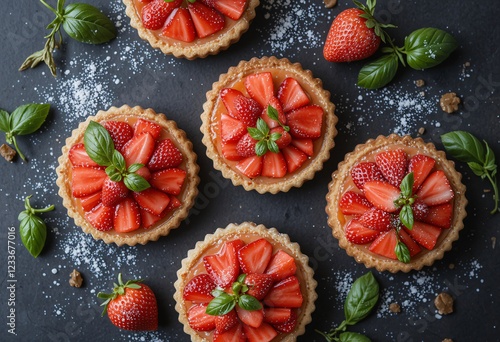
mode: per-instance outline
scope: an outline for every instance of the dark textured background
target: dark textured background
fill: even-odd
[[[333,17],[352,4],[344,0],[332,11],[325,8],[320,0],[308,1],[263,0],[251,28],[238,43],[219,55],[193,61],[179,60],[152,50],[128,24],[123,5],[116,1],[87,1],[103,9],[120,27],[119,37],[107,45],[91,46],[66,39],[61,51],[56,53],[59,75],[55,80],[44,66],[21,73],[16,70],[27,55],[42,47],[43,26],[51,20],[50,13],[35,0],[18,0],[4,5],[0,15],[1,36],[0,73],[0,107],[10,112],[23,103],[52,102],[49,119],[38,133],[19,139],[20,146],[31,161],[27,165],[17,160],[13,165],[1,160],[0,231],[0,340],[15,340],[7,331],[7,227],[18,226],[17,215],[23,208],[22,198],[34,193],[33,205],[56,204],[56,211],[44,215],[50,229],[46,246],[37,260],[31,257],[16,236],[16,340],[28,341],[73,340],[188,341],[177,319],[173,299],[175,274],[188,250],[208,233],[231,222],[253,221],[288,233],[312,259],[319,297],[313,319],[301,341],[322,340],[313,329],[326,330],[343,319],[342,303],[349,285],[367,270],[340,250],[326,223],[325,197],[330,176],[346,153],[369,138],[396,132],[415,135],[419,127],[426,127],[424,139],[442,148],[438,135],[451,130],[463,129],[487,140],[499,159],[500,68],[499,64],[500,8],[496,1],[379,1],[379,14],[401,28],[393,33],[400,45],[405,35],[417,28],[433,26],[448,30],[460,43],[460,48],[442,65],[424,72],[401,68],[394,83],[381,91],[366,91],[355,86],[360,63],[334,65],[322,59],[322,44]],[[167,237],[143,246],[127,247],[106,246],[84,234],[67,218],[55,185],[55,166],[65,139],[79,123],[98,109],[125,104],[154,108],[175,120],[193,141],[201,169],[200,197],[189,219]],[[332,156],[315,178],[299,189],[276,195],[247,192],[223,180],[206,156],[199,129],[204,95],[220,74],[243,59],[267,55],[287,57],[300,63],[322,79],[337,107],[339,133]],[[467,187],[468,215],[460,238],[442,260],[420,272],[405,274],[374,273],[381,285],[382,296],[375,312],[351,330],[365,333],[375,341],[440,341],[447,337],[457,341],[498,341],[499,247],[493,249],[491,238],[499,236],[500,214],[491,217],[492,193],[482,192],[490,186],[476,177],[463,164],[457,163]],[[127,333],[116,328],[105,318],[100,318],[96,293],[109,288],[120,270],[127,277],[143,277],[156,293],[160,311],[160,329],[153,333]],[[436,294],[445,290],[455,297],[455,314],[436,318],[432,302]],[[449,91],[456,91],[465,103],[459,112],[450,116],[440,110],[437,103],[440,95]],[[67,284],[69,274],[75,266],[85,277],[85,287],[76,290]],[[387,313],[387,305],[393,302],[401,303],[403,310],[399,315]],[[71,87],[90,89],[90,95],[80,99]],[[421,78],[427,82],[426,88],[417,89],[412,81]],[[274,36],[276,32],[284,34],[282,43]],[[293,26],[286,30],[278,30],[288,22]],[[419,91],[425,91],[425,98],[420,98]]]

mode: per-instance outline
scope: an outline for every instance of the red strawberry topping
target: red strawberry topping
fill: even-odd
[[[379,180],[380,181],[385,181],[384,177],[378,167],[374,162],[362,162],[353,167],[350,172],[351,177],[357,188],[363,191],[365,183],[369,181]]]
[[[415,193],[420,186],[428,176],[431,172],[435,165],[435,160],[427,155],[417,154],[410,159],[408,166],[408,173],[413,172],[414,178],[413,190]]]
[[[92,160],[88,155],[86,151],[83,143],[81,143],[73,146],[70,150],[68,156],[73,167],[81,166],[84,167],[98,167],[99,165]]]
[[[376,157],[376,163],[378,167],[387,181],[389,183],[397,187],[399,187],[402,180],[407,173],[407,162],[406,153],[400,149],[392,150],[378,153]]]
[[[240,161],[236,166],[236,169],[242,173],[246,176],[250,178],[253,178],[258,176],[261,175],[263,164],[263,158],[255,155],[256,156],[249,157],[245,159]]]
[[[164,24],[170,14],[176,7],[180,6],[182,0],[175,0],[171,2],[167,2],[163,0],[154,0],[142,8],[142,22],[145,28],[152,30],[157,30],[161,28]]]
[[[115,209],[111,207],[107,207],[101,204],[97,205],[92,211],[85,213],[85,218],[92,226],[101,231],[108,231],[112,229],[113,225],[114,213]]]
[[[150,171],[156,171],[169,168],[176,167],[180,165],[182,161],[182,154],[179,150],[170,139],[165,139],[158,144],[147,166]]]
[[[115,214],[114,218],[114,222],[113,226],[115,231],[121,233],[126,233],[131,232],[140,228],[141,224],[141,216],[139,206],[131,197],[127,198],[117,205]]]
[[[114,143],[115,149],[122,153],[125,144],[133,137],[134,133],[133,129],[128,123],[120,121],[107,121],[103,123],[103,127],[108,131]]]
[[[102,189],[101,198],[103,205],[111,207],[115,206],[122,201],[128,196],[129,190],[125,185],[123,181],[117,182],[112,181],[111,179],[107,178],[104,182]]]
[[[380,181],[370,181],[364,184],[365,195],[368,201],[375,207],[390,213],[394,212],[398,209],[394,202],[399,198],[400,194],[400,189],[388,183]]]
[[[168,18],[164,28],[163,27],[162,33],[164,36],[172,38],[180,41],[187,42],[193,42],[196,38],[196,33],[194,25],[189,12],[187,8],[176,8]]]
[[[379,235],[380,231],[373,230],[366,227],[362,225],[356,220],[352,220],[347,223],[345,230],[345,235],[347,240],[353,243],[358,244],[364,244],[373,241]]]
[[[417,197],[421,199],[426,205],[432,206],[442,204],[448,202],[453,199],[454,193],[446,176],[443,171],[436,171],[429,175],[423,183],[417,193]]]
[[[269,263],[272,256],[272,251],[273,247],[267,240],[263,239],[259,239],[239,249],[238,254],[238,258],[242,272],[246,274],[258,273],[262,274],[266,269]]]
[[[230,330],[234,327],[239,325],[238,317],[235,310],[233,310],[228,313],[224,315],[220,316],[216,316],[215,320],[216,332],[217,333],[222,333]],[[221,341],[225,341],[222,336],[218,336]],[[242,334],[242,330],[239,326],[240,333],[239,336],[243,335]],[[214,333],[214,341],[216,341],[216,337]],[[231,339],[228,340],[231,341]],[[238,341],[238,339],[235,340]]]
[[[173,195],[179,195],[180,193],[186,177],[186,171],[176,168],[172,168],[160,171],[153,174],[150,181],[150,185],[168,194]]]
[[[238,142],[236,146],[236,151],[238,155],[239,156],[244,158],[249,157],[256,155],[255,148],[257,141],[251,137],[249,133],[246,133]]]
[[[207,6],[202,3],[197,1],[193,3],[189,2],[188,5],[188,9],[191,15],[191,18],[194,24],[197,34],[199,38],[204,38],[213,34],[223,29],[225,25],[225,19],[219,12],[212,8]]]
[[[214,330],[216,326],[215,323],[215,316],[207,314],[206,309],[209,303],[203,303],[201,304],[193,305],[189,310],[187,314],[190,327],[198,331],[209,331]]]
[[[372,207],[371,203],[361,194],[350,191],[346,191],[343,195],[340,201],[339,206],[341,210],[344,215],[361,215],[363,214]]]
[[[72,195],[77,198],[85,197],[93,194],[97,192],[101,191],[105,180],[107,176],[104,170],[100,168],[94,167],[74,167],[72,170]]]
[[[298,81],[293,78],[287,77],[281,84],[279,88],[277,97],[283,106],[284,112],[288,112],[299,108],[307,105],[310,103],[310,99],[301,86]]]
[[[235,240],[224,244],[222,249],[218,254],[206,256],[203,258],[204,266],[208,273],[217,285],[224,288],[232,284],[236,279],[239,273],[238,251],[244,243],[240,240]]]
[[[216,287],[215,283],[213,282],[211,277],[207,274],[199,274],[191,279],[185,287],[184,289],[183,296],[184,300],[188,300],[197,303],[208,303],[214,298],[211,293]]]
[[[264,303],[268,306],[272,307],[276,307],[297,308],[301,306],[303,301],[303,297],[300,289],[300,285],[298,280],[296,276],[291,276],[275,284],[273,287],[265,298]]]
[[[287,114],[287,123],[290,128],[290,132],[294,137],[299,138],[307,138],[316,139],[320,137],[322,130],[323,110],[320,106],[314,105],[309,105],[292,111]]]
[[[250,96],[253,100],[257,101],[261,108],[266,108],[269,102],[274,96],[274,86],[272,74],[269,72],[263,72],[250,75],[246,77],[244,83],[247,91]]]
[[[390,229],[391,221],[391,216],[388,212],[375,208],[371,208],[363,214],[358,220],[360,224],[367,228],[372,229],[378,231],[386,231]]]

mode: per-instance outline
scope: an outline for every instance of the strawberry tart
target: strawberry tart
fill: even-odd
[[[126,12],[131,20],[131,26],[137,29],[140,37],[146,40],[155,48],[161,49],[163,53],[190,59],[203,58],[209,55],[215,55],[239,40],[242,34],[248,30],[250,23],[255,16],[255,9],[259,4],[259,0],[123,0],[126,6]]]
[[[313,78],[311,71],[302,69],[299,63],[292,64],[289,60],[272,57],[265,57],[260,59],[254,58],[249,61],[242,61],[235,67],[230,68],[226,74],[221,75],[219,80],[207,94],[207,100],[204,105],[201,130],[204,135],[203,142],[207,148],[207,156],[213,160],[215,168],[221,171],[224,177],[231,179],[234,185],[241,185],[247,190],[255,190],[260,193],[286,191],[293,187],[299,187],[307,180],[312,179],[317,171],[322,169],[324,163],[330,156],[330,149],[334,146],[337,118],[334,113],[335,106],[330,102],[330,93],[323,89],[321,80]]]
[[[119,108],[113,107],[106,111],[99,111],[96,116],[90,117],[75,129],[63,148],[57,169],[59,192],[70,217],[74,218],[76,224],[96,239],[101,239],[107,243],[134,245],[155,241],[180,225],[181,221],[186,218],[197,194],[198,174],[199,169],[191,143],[184,132],[172,121],[150,109],[135,107],[123,106]]]
[[[401,137],[393,134],[387,137],[381,136],[362,145],[358,145],[352,153],[348,153],[332,176],[333,180],[329,185],[326,211],[328,215],[328,222],[341,247],[358,262],[381,271],[387,270],[391,272],[418,270],[442,258],[445,252],[451,249],[453,242],[458,239],[466,213],[465,187],[461,182],[461,174],[456,171],[453,162],[446,159],[445,153],[437,150],[432,143],[426,143],[420,138],[414,139],[408,136]]]
[[[313,277],[313,271],[308,265],[308,257],[301,253],[298,244],[290,242],[288,235],[279,233],[275,228],[268,229],[262,225],[246,222],[240,225],[231,224],[224,229],[219,229],[212,235],[207,235],[204,241],[198,242],[193,250],[189,251],[186,259],[182,260],[182,267],[177,273],[178,279],[175,283],[176,291],[174,297],[180,321],[184,326],[184,331],[191,336],[191,341],[247,341],[251,342],[292,341],[305,332],[305,327],[311,320],[311,313],[315,310],[314,302],[317,297],[315,290],[317,284]]]

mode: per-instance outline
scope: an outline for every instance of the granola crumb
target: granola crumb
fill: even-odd
[[[332,8],[336,6],[337,4],[337,0],[324,0],[324,1],[326,8]]]
[[[464,65],[465,67],[469,67],[471,65],[469,61],[465,62]]]
[[[423,91],[422,91],[418,94],[422,97],[425,97],[426,93]]]
[[[491,189],[483,189],[484,194],[485,193],[487,193],[491,192]]]
[[[415,81],[415,85],[420,88],[421,87],[425,86],[425,81],[423,79],[419,79]]]
[[[401,312],[401,308],[399,304],[397,303],[391,303],[389,306],[389,310],[393,313],[399,313]]]
[[[450,268],[448,269],[454,269],[455,268],[455,264],[451,263],[450,263],[448,267]]]
[[[82,286],[83,281],[83,277],[82,277],[80,272],[75,269],[71,272],[69,282],[70,286],[74,287],[79,288]]]
[[[496,237],[491,237],[492,245],[492,249],[495,249],[496,243]]]
[[[439,314],[443,315],[447,315],[452,313],[453,311],[453,305],[454,301],[452,297],[447,293],[446,292],[442,292],[435,298],[434,302],[435,306],[437,309]]]
[[[418,134],[419,136],[423,135],[426,131],[426,129],[424,127],[420,127],[418,130]]]
[[[453,340],[448,338],[446,338],[441,341],[443,342],[453,342]]]
[[[16,151],[6,144],[2,144],[0,147],[0,154],[6,161],[11,162],[15,156],[16,155]]]
[[[441,98],[439,103],[442,110],[447,113],[449,114],[453,113],[458,110],[458,106],[461,102],[459,97],[454,92],[450,92],[450,93],[443,94]]]

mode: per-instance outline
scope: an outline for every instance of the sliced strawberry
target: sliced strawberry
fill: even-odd
[[[82,197],[80,199],[80,203],[82,207],[82,209],[86,212],[90,211],[94,208],[100,203],[101,203],[101,192],[97,192],[97,193],[88,196]]]
[[[151,186],[158,189],[171,195],[179,195],[180,193],[186,177],[186,171],[176,168],[170,168],[152,174],[150,182]]]
[[[156,216],[160,216],[164,210],[168,205],[170,201],[170,197],[166,194],[158,190],[151,188],[145,190],[140,192],[134,192],[133,195],[136,201],[142,209]]]
[[[371,208],[360,216],[358,222],[363,226],[367,228],[375,230],[380,232],[389,230],[391,226],[391,214],[382,210],[375,208]]]
[[[290,319],[291,315],[292,309],[288,308],[265,308],[264,311],[264,321],[273,324],[278,324],[287,322]]]
[[[250,157],[256,155],[255,148],[257,141],[251,137],[249,133],[246,133],[238,142],[236,148],[237,153],[240,157],[245,158]]]
[[[81,166],[84,167],[98,167],[99,165],[90,158],[87,153],[85,149],[84,143],[80,143],[75,145],[69,150],[68,156],[73,167]]]
[[[246,77],[244,83],[247,91],[251,98],[258,102],[261,108],[266,108],[269,102],[274,95],[274,86],[272,74],[269,72],[262,72],[253,74]]]
[[[165,26],[162,31],[162,35],[181,41],[186,42],[190,42],[194,41],[196,37],[196,33],[194,25],[189,12],[186,8],[176,8],[167,19]]]
[[[145,210],[141,208],[140,209],[142,225],[145,229],[149,228],[164,217],[164,213],[163,213],[159,215],[154,215]]]
[[[240,121],[222,113],[220,122],[221,126],[221,136],[222,142],[234,142],[239,140],[247,131],[246,126]]]
[[[239,325],[238,316],[237,318],[236,310],[231,310],[230,312],[222,316],[216,316],[215,322],[216,328],[216,332],[222,333],[230,330],[237,325]],[[214,342],[215,340],[215,335],[214,337]],[[214,283],[214,287],[215,289],[215,285]],[[222,341],[222,336],[221,339]]]
[[[258,328],[263,322],[264,315],[263,310],[262,308],[257,310],[249,311],[242,308],[237,305],[236,306],[236,312],[239,319],[246,325],[251,327]]]
[[[154,0],[143,7],[141,15],[142,21],[144,27],[150,30],[157,30],[161,28],[164,24],[170,14],[175,8],[180,6],[182,0],[175,0],[171,2],[167,2],[163,0]]]
[[[297,324],[297,316],[296,312],[292,309],[290,318],[285,322],[280,324],[277,324],[273,325],[276,330],[283,333],[291,333],[295,328]]]
[[[246,293],[254,297],[259,301],[263,299],[267,294],[271,288],[273,284],[273,277],[269,275],[265,274],[259,274],[256,273],[252,274],[248,274],[245,279],[244,283],[249,286],[249,291]]]
[[[134,136],[123,148],[123,156],[125,159],[127,167],[133,164],[137,163],[145,165],[147,164],[154,152],[155,148],[155,141],[152,135],[147,132],[145,132]]]
[[[407,234],[405,230],[401,229],[399,232],[399,236],[402,243],[403,242],[408,248],[410,253],[410,257],[412,257],[417,254],[421,252],[421,249],[419,245]]]
[[[309,156],[312,156],[314,153],[314,145],[312,139],[293,139],[291,143],[292,145],[296,147],[300,150],[305,153]]]
[[[285,112],[291,111],[307,105],[310,103],[310,99],[296,79],[289,77],[288,76],[281,84],[278,90],[278,98],[282,105]]]
[[[266,270],[266,274],[271,275],[275,281],[279,281],[289,277],[295,274],[296,270],[296,264],[294,258],[284,251],[280,249],[272,258]]]
[[[213,334],[213,342],[243,342],[247,341],[247,339],[244,333],[242,324],[237,324],[232,328],[226,331],[222,332],[218,332],[217,327]],[[217,317],[216,319],[216,325],[217,323]],[[230,312],[235,312],[234,310]]]
[[[419,187],[424,181],[431,172],[435,165],[435,160],[427,155],[417,154],[411,158],[408,164],[408,173],[413,172],[414,181],[413,186],[413,192],[416,192]]]
[[[407,165],[408,165],[406,153],[401,149],[397,149],[395,150],[391,150],[378,153],[375,159],[377,165],[387,181],[389,183],[397,187],[399,187],[403,179],[407,173]]]
[[[263,322],[257,329],[247,325],[243,325],[243,327],[245,334],[248,339],[248,342],[269,342],[273,340],[278,334],[270,324]]]
[[[214,0],[214,7],[220,12],[226,16],[234,20],[239,20],[245,10],[247,0]]]
[[[412,230],[405,228],[406,232],[420,245],[429,250],[432,250],[436,244],[442,230],[438,227],[432,225],[417,221],[415,221]]]
[[[238,251],[244,244],[241,240],[232,240],[234,241],[226,242],[219,253],[212,255],[205,256],[203,259],[204,266],[208,273],[217,285],[224,288],[232,284],[237,278],[239,274]]]
[[[275,128],[280,126],[279,122],[270,118],[268,114],[268,106],[270,106],[274,108],[278,113],[278,118],[282,125],[286,124],[286,117],[281,105],[279,101],[276,97],[272,97],[269,101],[269,102],[263,109],[261,117],[268,125],[270,129]]]
[[[236,161],[243,159],[238,153],[237,150],[238,141],[236,142],[221,142],[221,149],[223,157],[227,160]]]
[[[208,274],[199,274],[192,278],[185,287],[183,294],[183,299],[197,303],[208,303],[214,298],[211,293],[216,287],[215,283],[212,280]]]
[[[315,139],[320,137],[322,132],[323,110],[320,106],[316,105],[310,105],[303,107],[299,108],[292,111],[287,114],[287,124],[290,128],[290,132],[293,137],[300,138],[308,138]]]
[[[170,211],[179,208],[182,204],[182,203],[178,198],[174,196],[170,196],[170,200],[169,204],[165,210],[164,212]]]
[[[250,178],[253,178],[258,176],[261,175],[263,164],[263,157],[261,157],[254,155],[256,156],[249,157],[242,160],[236,165],[236,169],[246,176]]]
[[[243,96],[239,96],[235,98],[235,102],[234,104],[238,114],[238,118],[245,126],[250,127],[255,127],[258,119],[261,115],[262,111],[262,107],[258,103],[258,102],[250,98]]]
[[[266,240],[262,238],[252,242],[241,248],[238,252],[238,258],[242,272],[246,274],[259,273],[263,274],[267,267],[272,256],[273,247],[271,243]]]
[[[206,313],[206,309],[209,303],[203,303],[192,306],[189,310],[187,314],[189,324],[191,328],[197,331],[210,331],[215,329],[215,320],[216,316],[210,315]]]
[[[213,34],[223,29],[225,25],[225,20],[223,16],[213,8],[207,6],[202,3],[197,1],[193,3],[189,2],[188,4],[188,8],[198,36],[200,38],[204,38]]]
[[[422,220],[423,222],[440,227],[445,229],[450,228],[453,212],[453,207],[451,203],[445,203],[445,204],[429,207],[427,216]]]
[[[153,122],[143,119],[139,119],[134,125],[133,129],[134,131],[134,135],[136,136],[141,134],[142,133],[148,132],[154,139],[154,140],[158,139],[161,133],[161,126]]]
[[[372,241],[378,237],[381,231],[370,229],[362,225],[356,220],[352,218],[347,224],[344,229],[346,238],[349,242],[356,244],[365,244]]]
[[[292,146],[287,146],[281,151],[286,161],[287,169],[290,173],[295,171],[300,168],[303,164],[308,158],[308,156],[304,153],[298,149]]]
[[[113,207],[120,203],[122,201],[128,196],[129,190],[125,185],[123,181],[117,182],[112,181],[111,179],[107,178],[104,182],[102,189],[101,198],[102,203],[106,206]]]
[[[361,215],[372,207],[371,203],[366,199],[364,195],[350,191],[345,192],[340,200],[339,206],[341,211],[344,215]]]
[[[131,232],[140,228],[141,226],[141,216],[139,208],[137,204],[131,197],[127,198],[117,205],[114,218],[114,228],[116,232],[122,233],[126,233]]]
[[[228,115],[235,119],[239,119],[239,115],[238,110],[236,106],[236,99],[240,97],[244,97],[244,95],[239,91],[235,89],[231,88],[224,88],[220,91],[219,95],[227,111]]]
[[[273,307],[298,308],[302,305],[303,301],[303,297],[300,289],[300,285],[298,280],[296,276],[291,276],[275,284],[263,301],[266,306]]]
[[[270,134],[276,133],[281,134],[281,137],[277,140],[276,141],[276,145],[277,143],[279,149],[281,150],[288,146],[292,142],[292,138],[290,134],[281,127],[278,127],[271,129]]]
[[[109,133],[114,143],[115,149],[122,153],[123,148],[128,141],[133,137],[134,133],[132,128],[127,122],[119,121],[105,121],[103,126]]]
[[[158,144],[148,164],[147,165],[150,171],[156,171],[169,168],[176,167],[180,165],[183,159],[182,154],[180,151],[170,139],[165,139]]]
[[[74,167],[72,170],[72,180],[71,185],[72,191],[72,195],[77,198],[85,197],[93,194],[97,192],[101,191],[105,180],[107,176],[104,170],[100,168],[92,167]]]
[[[439,170],[434,172],[428,176],[422,185],[417,193],[417,197],[421,199],[423,202],[429,206],[433,206],[445,203],[451,201],[454,197],[454,193],[446,176],[444,172]]]
[[[350,174],[353,181],[357,188],[363,191],[364,189],[364,184],[369,181],[379,180],[380,181],[385,181],[384,177],[378,167],[374,162],[361,162],[356,165],[351,169]]]
[[[114,216],[115,208],[109,207],[100,204],[91,211],[85,213],[85,218],[92,226],[98,230],[103,231],[110,231],[113,227],[113,220]]]
[[[390,213],[397,211],[397,207],[393,202],[398,199],[400,195],[400,189],[395,186],[385,182],[379,181],[370,181],[364,184],[364,190],[366,198],[372,205],[380,209]]]
[[[263,164],[262,171],[261,175],[265,177],[280,178],[284,177],[287,173],[287,169],[286,162],[281,152],[275,153],[271,152],[267,152],[263,157]]]
[[[373,253],[392,259],[397,260],[397,256],[395,250],[398,241],[397,239],[396,230],[392,229],[382,234],[376,239],[375,239],[369,247],[369,250]]]
[[[429,212],[429,207],[421,200],[417,198],[413,204],[411,206],[413,213],[414,219],[420,221],[424,220],[427,216]]]

